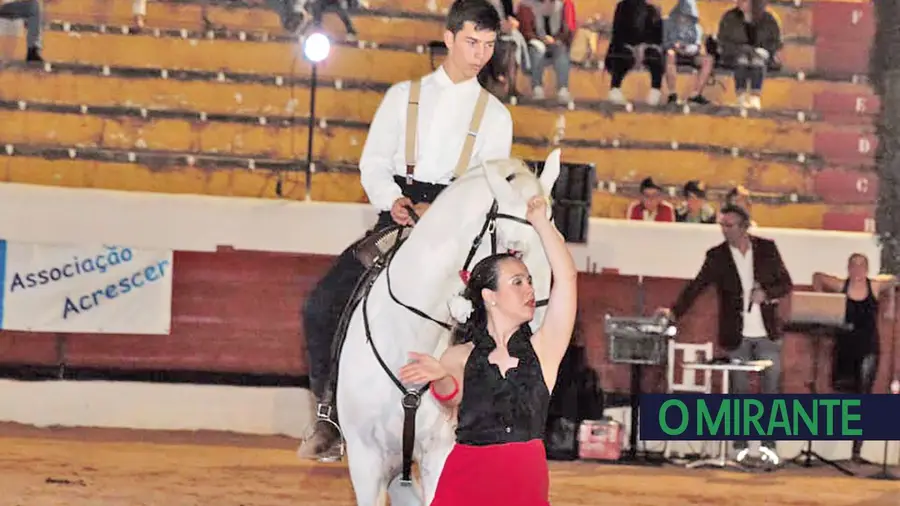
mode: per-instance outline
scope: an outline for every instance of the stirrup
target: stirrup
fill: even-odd
[[[327,463],[342,461],[345,454],[345,445],[344,436],[341,427],[331,419],[332,406],[330,404],[326,404],[319,402],[316,407],[316,423],[327,423],[334,427],[338,433],[339,449],[339,456],[323,455],[317,458],[318,462]],[[326,452],[332,448],[332,445]]]

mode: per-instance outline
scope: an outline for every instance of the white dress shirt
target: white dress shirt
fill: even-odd
[[[454,84],[441,66],[434,72],[424,77],[420,90],[417,126],[416,152],[414,179],[421,182],[436,184],[449,184],[461,153],[481,87],[476,78]],[[396,199],[402,196],[401,190],[392,177],[396,175],[406,176],[406,119],[411,81],[404,81],[394,85],[387,91],[372,120],[360,160],[361,183],[370,202],[379,210],[389,210]],[[512,137],[512,121],[510,111],[494,96],[490,94],[469,164],[470,168],[490,159],[505,159],[511,157]]]
[[[753,254],[752,244],[749,244],[746,254],[742,254],[738,248],[729,245],[729,247],[741,281],[743,294],[743,321],[742,336],[750,338],[757,338],[766,337],[767,334],[761,312],[760,304],[754,303],[748,312],[750,304],[751,296],[755,281]]]

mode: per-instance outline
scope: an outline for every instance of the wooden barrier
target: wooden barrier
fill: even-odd
[[[786,154],[790,156],[816,154],[815,138],[833,129],[825,123],[799,122],[795,119],[772,117],[742,118],[736,115],[672,114],[665,110],[634,113],[612,111],[549,109],[525,105],[509,106],[515,126],[515,135],[532,139],[551,139],[556,135],[559,122],[565,120],[564,138],[572,141],[607,142],[615,140],[625,144],[669,146],[673,143]],[[50,77],[26,72],[16,72],[0,78],[0,98],[7,100],[34,100],[72,105],[103,106],[137,106],[158,109],[175,109],[208,113],[290,116],[309,116],[309,89],[298,87],[285,88],[272,85],[205,82],[181,82],[159,79],[112,79],[99,76],[82,76],[59,74]],[[369,122],[384,95],[380,92],[356,89],[337,89],[322,86],[317,92],[317,116],[321,118]],[[846,127],[841,131],[855,135],[871,135],[872,127],[860,126]],[[863,153],[863,160],[873,159],[872,152]],[[822,149],[833,149],[835,143],[826,143]]]
[[[760,192],[778,193],[809,192],[808,186],[819,180],[817,174],[798,167],[777,163],[765,163],[742,157],[716,156],[701,152],[610,149],[589,149],[564,147],[564,160],[571,163],[595,163],[598,180],[636,185],[643,177],[652,176],[660,184],[673,187],[677,193],[684,182],[693,178],[704,180],[711,188],[725,189],[741,183]],[[23,167],[3,172],[3,181],[54,186],[94,187],[112,189],[153,191],[164,193],[192,193],[229,196],[248,196],[266,198],[274,196],[274,175],[263,169],[240,169],[228,168],[213,170],[192,168],[181,165],[157,168],[137,164],[61,159],[48,160],[31,157],[17,158],[4,162],[6,167]],[[313,199],[319,201],[366,202],[356,173],[350,173],[320,172],[315,174],[312,183]],[[605,192],[597,192],[593,210],[595,216],[621,216],[631,193],[609,197]],[[514,144],[513,156],[534,160],[544,158],[550,147]],[[825,200],[836,191],[840,192],[834,202],[845,205],[853,189],[837,189],[820,192]],[[304,197],[300,189],[290,190],[285,187],[286,197],[300,199]],[[302,174],[285,172],[285,177],[296,178],[296,184],[301,184]],[[785,206],[773,206],[774,218],[783,213]],[[298,158],[303,158],[306,153],[298,153]],[[788,208],[792,209],[800,204],[791,204]],[[774,223],[784,222],[781,216]],[[821,186],[815,186],[817,195]]]
[[[225,168],[209,169],[176,165],[170,166],[150,166],[138,163],[121,163],[86,160],[48,159],[18,156],[0,159],[0,181],[51,186],[92,188],[131,191],[146,191],[176,194],[192,194],[236,197],[276,198],[275,189],[277,174],[270,170]],[[754,218],[761,224],[774,227],[820,229],[826,226],[826,218],[831,212],[872,214],[872,204],[834,205],[823,203],[795,203],[773,204],[759,202],[754,204]],[[313,175],[311,199],[315,201],[363,203],[367,201],[356,172],[318,172]],[[623,218],[628,205],[637,196],[634,189],[614,194],[596,189],[592,194],[591,215],[595,217]],[[305,198],[305,177],[303,171],[283,171],[283,199],[301,200]],[[672,186],[680,186],[684,180],[671,181]],[[620,150],[620,158],[625,159],[629,153]],[[845,227],[846,230],[862,230],[862,227]],[[672,198],[672,202],[680,202],[680,195]],[[632,177],[643,177],[642,173]]]
[[[85,22],[130,25],[132,16],[131,2],[127,0],[46,0],[45,5],[47,19]],[[223,26],[230,29],[261,30],[276,32],[283,31],[279,17],[262,2],[257,6],[248,8],[210,2],[206,9],[206,16],[214,26]],[[152,27],[199,29],[205,28],[203,20],[203,8],[201,3],[173,2],[148,2],[146,24]],[[771,8],[781,23],[783,37],[814,37],[812,10],[805,5],[799,8],[782,4],[774,4]],[[447,0],[437,2],[438,10],[432,12],[425,0],[405,0],[399,1],[375,0],[369,3],[371,8],[391,12],[400,12],[434,17],[437,22],[451,3]],[[578,2],[576,9],[577,18],[582,21],[595,17],[611,24],[617,0],[583,0]],[[701,0],[698,4],[701,25],[706,33],[716,33],[721,16],[734,5],[730,2],[722,0],[711,1]],[[343,33],[341,25],[334,15],[325,15],[323,21],[328,29],[337,28],[336,33]],[[660,5],[664,16],[668,15],[677,0],[661,0]],[[351,12],[352,20],[364,36],[367,32],[360,26],[366,16]]]
[[[0,181],[48,186],[90,188],[129,191],[145,191],[174,194],[191,194],[236,197],[277,198],[275,190],[277,174],[270,170],[230,168],[220,169],[204,169],[179,165],[150,166],[137,163],[122,163],[76,159],[47,159],[28,156],[0,157]],[[343,174],[321,173],[313,176],[314,197],[321,195],[333,197],[330,187],[343,188],[343,200],[360,202],[361,189],[346,188],[343,179],[347,178]],[[305,176],[303,172],[285,171],[281,174],[283,182],[283,198],[301,200],[305,198]],[[326,200],[342,200],[338,197]]]
[[[310,71],[300,52],[299,44],[228,40],[195,40],[137,35],[83,33],[76,37],[60,32],[50,31],[45,34],[44,55],[49,60],[95,65],[125,66],[160,69],[187,69],[246,73],[275,76],[308,76]],[[319,74],[325,78],[358,79],[362,76],[367,80],[390,83],[421,76],[431,72],[429,56],[412,51],[360,49],[354,46],[334,46],[330,58],[319,65]],[[812,109],[815,95],[824,91],[862,95],[872,95],[867,86],[848,83],[821,81],[798,81],[792,78],[771,76],[766,82],[762,105],[767,109]],[[576,100],[603,100],[608,95],[609,75],[604,72],[573,68],[570,75],[570,90]],[[623,91],[631,100],[642,102],[649,88],[649,82],[645,73],[637,72],[626,79]],[[730,77],[721,75],[721,85],[708,90],[709,98],[722,105],[733,105],[736,101]],[[684,93],[692,84],[692,75],[679,75],[677,89]],[[547,69],[546,86],[552,90],[556,83],[551,69]],[[521,90],[530,90],[527,77],[522,74],[518,79]],[[17,40],[16,54],[25,52],[24,38]]]
[[[821,229],[826,228],[825,219],[828,213],[836,211],[845,212],[852,210],[858,212],[869,213],[874,211],[874,204],[861,204],[848,206],[840,205],[832,205],[820,202],[812,203],[794,203],[772,204],[760,202],[753,204],[753,217],[758,223],[773,227],[799,229]],[[603,190],[595,190],[592,195],[591,208],[591,216],[615,218],[624,218],[629,204],[638,197],[634,192],[619,193],[613,194]],[[682,201],[680,194],[670,200],[673,204]],[[850,231],[863,231],[862,227],[843,229]]]
[[[145,120],[141,118],[109,117],[30,111],[0,111],[0,136],[8,143],[17,143],[97,147],[121,150],[140,149],[170,151],[185,153],[206,153],[265,159],[293,159],[304,157],[308,138],[306,127],[299,125],[291,129],[270,125],[245,125],[234,123],[195,122],[179,119],[161,119]],[[359,158],[366,131],[359,129],[345,129],[338,127],[321,131],[315,136],[314,151],[317,158],[337,162],[351,162]]]
[[[308,371],[299,310],[304,299],[332,261],[330,257],[253,252],[221,251],[214,253],[175,253],[172,333],[166,336],[94,335],[52,335],[11,332],[0,333],[0,345],[4,348],[0,364],[65,365],[133,370],[183,370],[302,375]],[[663,278],[641,278],[604,274],[580,274],[579,279],[579,306],[580,340],[586,345],[589,363],[599,374],[602,386],[608,393],[629,391],[629,365],[610,363],[603,325],[603,315],[621,316],[650,315],[655,308],[670,306],[686,281]],[[812,341],[802,335],[786,334],[782,357],[784,365],[783,390],[789,393],[805,393],[812,366]],[[680,322],[678,339],[687,342],[715,341],[717,309],[712,289],[703,295]],[[899,332],[886,315],[897,308],[884,308],[880,322],[882,361],[875,386],[876,392],[885,392],[891,375],[888,369],[891,338]],[[644,392],[661,392],[665,387],[665,366],[647,366],[642,384]],[[826,338],[820,351],[819,392],[830,392],[831,345]],[[794,280],[797,289],[806,289],[807,280]]]
[[[781,23],[784,36],[810,37],[814,35],[812,31],[812,14],[806,5],[799,8],[786,4],[773,2],[771,8]],[[426,0],[371,0],[369,3],[372,8],[397,10],[420,13],[432,13],[428,5],[432,2],[437,7],[434,13],[444,13],[453,2],[449,0],[437,0],[433,2]],[[701,0],[697,2],[701,25],[706,33],[716,33],[721,16],[735,5],[729,0]],[[576,4],[576,15],[579,20],[584,20],[595,16],[611,25],[617,0],[579,0]],[[667,16],[671,9],[676,4],[676,0],[660,0],[657,4],[661,8],[663,16]]]
[[[111,117],[30,111],[0,111],[0,133],[6,142],[14,144],[93,147],[124,151],[133,150],[165,151],[175,154],[215,154],[260,159],[295,160],[305,158],[306,128],[300,125],[290,128],[273,125],[215,122],[171,118],[149,119],[122,116]],[[210,171],[180,166],[161,170],[137,164],[69,160],[41,163],[41,170],[8,170],[6,180],[12,182],[134,190],[150,189],[161,192],[270,197],[274,195],[274,175],[267,171],[224,169]],[[688,160],[703,160],[704,153],[645,151],[647,172],[636,174],[633,162],[641,156],[628,150],[593,150],[616,164],[608,166],[582,149],[566,150],[565,160],[599,163],[598,177],[623,183],[615,174],[627,173],[630,181],[635,182],[649,175],[660,175],[660,183],[679,187],[687,179],[704,177]],[[797,203],[768,206],[761,204],[754,211],[760,223],[793,228],[822,228],[825,214],[836,211],[847,212],[848,197],[853,204],[853,190],[831,190],[836,206],[826,203]],[[314,159],[335,163],[355,164],[359,158],[366,134],[362,128],[329,125],[318,129],[314,141]],[[778,181],[778,174],[786,175],[808,195],[812,190],[816,173],[807,173],[800,167],[788,168],[774,164],[768,167],[770,175],[766,177],[764,164],[758,172],[727,172],[710,177],[719,188],[726,189],[737,182]],[[356,174],[316,174],[313,198],[317,200],[353,202],[366,201]],[[621,217],[633,196],[633,191],[613,194],[597,190],[592,198],[592,216]],[[529,159],[540,159],[548,148],[516,144],[513,155]],[[289,171],[288,198],[304,198],[299,187],[303,175]],[[874,194],[868,185],[863,185],[867,199],[856,198],[856,209],[871,213]],[[875,178],[871,174],[858,173],[859,177]],[[819,187],[827,187],[819,178]],[[676,153],[686,156],[678,160]]]

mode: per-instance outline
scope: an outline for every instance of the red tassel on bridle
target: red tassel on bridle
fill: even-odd
[[[460,278],[464,284],[468,284],[470,276],[470,275],[469,271],[463,269],[459,271],[459,274]]]

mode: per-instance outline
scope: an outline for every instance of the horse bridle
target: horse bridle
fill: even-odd
[[[423,394],[429,389],[430,381],[417,389],[406,388],[386,364],[377,349],[372,338],[367,307],[369,292],[374,282],[374,277],[367,287],[362,302],[363,324],[367,340],[377,361],[404,396],[401,402],[404,412],[402,443],[402,469],[401,484],[405,486],[412,485],[411,477],[412,455],[415,437],[415,417]],[[496,220],[505,219],[531,227],[530,222],[522,218],[499,212],[498,202],[495,197],[479,232],[474,239],[462,268],[459,272],[464,284],[468,282],[469,267],[486,234],[490,233],[492,254],[496,254],[498,244]],[[449,331],[452,330],[452,326],[445,322],[439,321],[422,311],[399,300],[392,290],[390,275],[391,256],[384,263],[386,281],[389,294],[394,302],[415,314],[436,324]],[[411,206],[404,206],[415,225],[421,219]],[[542,307],[548,304],[548,298],[535,302],[535,307]],[[396,251],[402,234],[397,233],[392,251]],[[506,176],[506,181],[511,181],[516,175]]]

